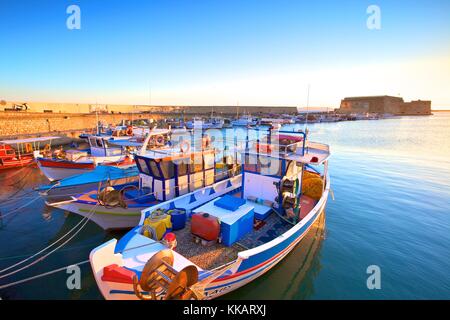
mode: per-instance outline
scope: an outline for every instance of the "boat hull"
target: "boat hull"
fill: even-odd
[[[58,160],[43,158],[37,158],[37,162],[40,169],[47,178],[51,181],[56,181],[76,175],[85,173],[94,170],[99,164],[124,168],[130,167],[135,165],[134,161],[127,157],[123,158],[123,156],[114,156],[110,157],[97,157],[90,160],[81,162],[64,160]]]
[[[57,208],[77,214],[88,218],[102,228],[102,229],[107,230],[130,229],[136,226],[140,220],[142,210],[148,207],[148,205],[142,207],[126,208],[116,207],[118,208],[106,208],[100,205],[85,204],[77,202],[58,205]]]
[[[85,163],[74,163],[59,161],[45,160],[41,159],[37,159],[38,165],[41,171],[50,181],[54,181],[63,179],[71,176],[85,173],[91,171],[95,169],[95,162]]]
[[[46,201],[53,202],[58,201],[69,200],[71,196],[75,196],[86,192],[90,190],[98,188],[100,182],[93,182],[89,183],[69,186],[51,188],[47,191],[43,191],[41,194],[45,199]],[[128,184],[131,183],[135,183],[138,181],[138,177],[126,177],[118,179],[108,180],[111,186]]]
[[[26,156],[19,159],[6,160],[4,159],[0,160],[0,170],[9,169],[19,168],[27,166],[33,164],[34,160],[33,156]]]

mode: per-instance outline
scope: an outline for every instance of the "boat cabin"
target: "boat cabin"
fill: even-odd
[[[278,131],[275,135],[268,136],[265,144],[257,140],[243,154],[242,198],[260,204],[270,207],[290,222],[296,224],[317,203],[324,188],[324,183],[317,171],[311,166],[325,163],[329,156],[329,150],[327,145],[308,142],[304,132],[288,132]],[[312,182],[304,183],[306,179],[317,178]],[[258,218],[265,219],[266,215],[264,214]]]
[[[97,135],[93,135],[88,137],[88,142],[90,146],[90,151],[92,156],[97,157],[103,157],[118,156],[122,154],[123,154],[123,149],[124,148],[111,145],[110,145],[109,141],[109,137],[101,136]]]
[[[141,188],[148,188],[152,190],[157,200],[164,201],[172,199],[210,185],[217,181],[218,174],[215,161],[216,151],[212,149],[197,151],[190,151],[184,152],[176,150],[172,149],[157,149],[148,151],[143,155],[135,155],[135,159],[140,173],[140,178]]]
[[[3,160],[11,160],[15,158],[16,156],[16,151],[10,145],[2,143],[0,143],[0,159]]]

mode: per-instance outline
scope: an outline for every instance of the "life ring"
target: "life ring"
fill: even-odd
[[[182,153],[185,153],[189,151],[190,149],[190,143],[187,141],[185,140],[180,143],[180,149]]]
[[[31,143],[26,143],[25,147],[26,153],[32,153],[33,151],[33,147]]]
[[[163,146],[165,141],[164,136],[162,135],[158,135],[155,137],[155,141],[158,146]]]
[[[128,136],[132,136],[133,134],[133,129],[130,125],[126,130],[126,135]]]

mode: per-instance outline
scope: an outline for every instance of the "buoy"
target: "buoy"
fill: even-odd
[[[131,136],[133,135],[133,129],[130,125],[126,130],[126,135]]]
[[[167,232],[163,238],[164,243],[168,246],[167,247],[173,250],[175,250],[175,249],[177,245],[176,235],[174,233],[170,232],[168,234]]]

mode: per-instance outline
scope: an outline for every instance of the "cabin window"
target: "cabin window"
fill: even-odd
[[[195,157],[191,158],[190,168],[190,172],[191,174],[193,173],[202,172],[203,170],[203,157],[199,156],[193,156]]]
[[[149,162],[151,171],[153,176],[156,178],[161,178],[160,171],[159,173],[158,167],[155,161],[154,160],[150,160]]]
[[[165,161],[160,163],[161,170],[165,179],[172,179],[174,176],[174,163],[171,161]]]
[[[91,147],[92,146],[93,147],[97,147],[97,144],[96,139],[89,139]]]
[[[145,160],[141,158],[138,158],[138,163],[141,170],[141,172],[142,172],[148,175],[150,174],[150,171]]]
[[[6,149],[6,154],[9,155],[15,155],[15,151],[11,149],[7,150]]]
[[[98,147],[103,147],[103,143],[102,139],[97,139],[97,143]]]
[[[179,176],[183,176],[187,174],[188,174],[188,164],[183,163],[179,163],[181,164],[178,164],[178,174]]]
[[[190,168],[190,172],[192,173],[196,173],[204,171],[203,170],[203,165],[201,164],[191,164]]]
[[[269,157],[259,157],[258,161],[259,171],[260,174],[265,175],[277,176],[279,177],[281,176],[282,168],[282,161],[278,159]]]
[[[257,158],[255,155],[246,155],[245,157],[244,170],[256,173],[259,173],[260,167],[259,169]]]
[[[211,155],[205,155],[204,160],[205,170],[212,169],[214,168],[214,154],[209,154]]]

